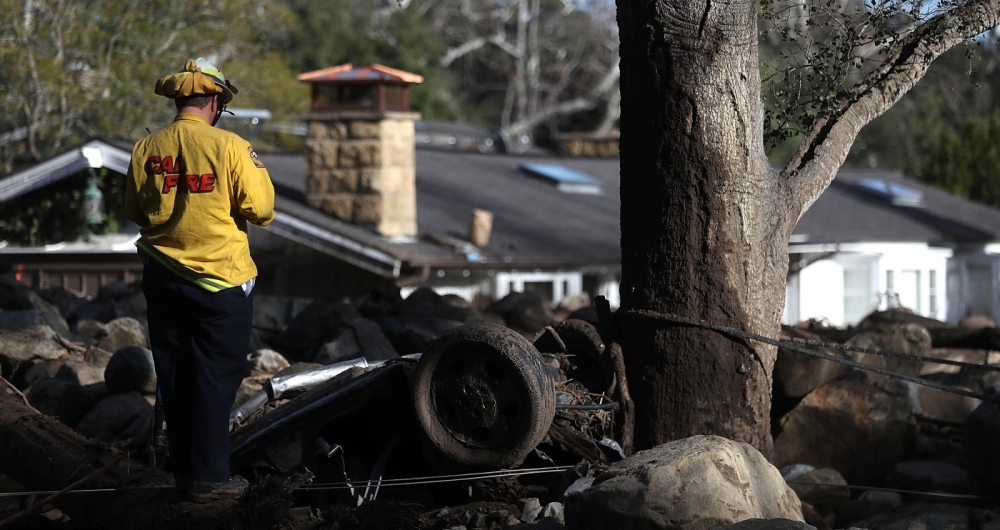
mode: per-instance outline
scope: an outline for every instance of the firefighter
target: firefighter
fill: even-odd
[[[248,222],[263,227],[274,219],[274,190],[267,171],[249,143],[233,133],[213,127],[237,91],[214,62],[201,58],[188,61],[180,72],[167,75],[155,83],[155,94],[174,100],[178,112],[172,123],[138,141],[134,146],[126,181],[126,215],[142,228],[136,244],[144,264],[142,285],[147,301],[150,342],[167,424],[170,462],[178,491],[197,502],[238,497],[249,485],[241,476],[230,476],[228,415],[244,375],[251,331],[256,266],[250,256],[247,230]]]

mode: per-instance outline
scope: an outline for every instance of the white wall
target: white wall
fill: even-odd
[[[949,316],[948,260],[951,256],[951,250],[931,247],[925,244],[895,243],[864,243],[847,245],[790,245],[790,252],[804,257],[829,255],[811,263],[803,259],[804,267],[790,278],[786,289],[785,324],[792,324],[809,319],[828,320],[832,325],[842,326],[856,324],[860,318],[876,309],[885,309],[899,303],[924,316],[942,320]]]
[[[798,300],[799,314],[791,317],[793,322],[811,319],[828,319],[833,325],[840,325],[843,321],[843,269],[841,265],[832,260],[820,260],[807,266],[799,272],[799,281]]]
[[[534,283],[536,289],[547,285],[547,289],[544,294],[555,306],[566,297],[578,294],[584,291],[583,285],[584,271],[546,271],[542,270],[520,271],[497,271],[491,270],[470,275],[463,271],[454,271],[434,270],[425,285],[442,295],[453,294],[471,302],[481,294],[497,301],[512,292],[523,292]],[[613,309],[620,305],[619,283],[616,271],[601,269],[600,274],[596,274],[596,289],[593,296],[605,296]],[[418,287],[401,288],[401,295],[405,298]],[[595,287],[592,283],[590,289]]]

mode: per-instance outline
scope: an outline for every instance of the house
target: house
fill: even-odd
[[[855,323],[873,310],[900,305],[924,316],[952,322],[972,314],[1000,318],[1000,211],[963,199],[892,172],[881,170],[843,168],[829,187],[799,221],[789,243],[790,264],[787,287],[784,321],[790,324],[809,319],[825,319],[838,326]]]
[[[384,282],[393,282],[407,292],[422,284],[472,301],[479,297],[498,299],[513,291],[536,291],[554,303],[579,292],[606,296],[616,305],[620,271],[618,159],[557,158],[550,155],[513,156],[420,148],[415,153],[416,236],[383,236],[372,226],[340,220],[308,204],[308,163],[303,155],[279,154],[263,155],[277,190],[277,220],[266,229],[251,228],[252,247],[261,275],[260,294],[309,297],[319,294],[357,296]],[[873,309],[902,304],[923,315],[954,322],[968,314],[1000,316],[1000,212],[885,171],[845,168],[799,222],[789,243],[790,262],[784,321],[789,324],[815,317],[838,325],[853,324]],[[120,233],[41,247],[0,247],[0,265],[38,286],[63,286],[93,294],[102,284],[139,278],[142,271],[134,250],[135,226]],[[129,155],[128,146],[104,140],[95,140],[0,181],[0,204],[93,167],[124,173]],[[492,229],[487,243],[477,247],[468,240],[475,209],[492,212]],[[585,186],[538,175],[538,170],[592,178]]]
[[[361,226],[340,220],[306,205],[306,161],[302,155],[263,155],[277,190],[275,221],[268,228],[251,227],[251,246],[260,272],[259,293],[309,297],[318,294],[357,296],[388,280],[408,290],[420,285],[430,285],[443,293],[454,293],[471,300],[478,296],[500,298],[512,291],[534,290],[553,302],[583,291],[604,295],[617,302],[617,283],[619,274],[617,160],[529,158],[420,149],[416,154],[417,207],[420,237],[383,237],[370,226]],[[135,253],[136,226],[130,226],[121,232],[78,241],[31,247],[0,244],[0,266],[38,287],[61,286],[93,294],[106,283],[139,279],[142,267]],[[0,203],[10,201],[65,178],[78,178],[88,170],[104,168],[124,175],[131,152],[121,144],[104,140],[94,140],[0,181]],[[520,170],[524,164],[549,165],[592,175],[597,182],[584,194],[562,191],[556,183]],[[466,241],[474,209],[489,210],[493,216],[489,242],[479,248]]]
[[[388,282],[402,289],[404,295],[421,285],[480,304],[516,291],[533,291],[554,304],[578,292],[604,296],[617,307],[620,276],[619,161],[614,158],[563,158],[457,127],[428,126],[407,110],[408,86],[423,78],[388,67],[343,65],[299,76],[313,85],[312,108],[304,120],[305,154],[263,154],[277,192],[275,221],[267,228],[250,228],[251,248],[260,273],[258,294],[313,298],[319,295],[356,297]],[[923,315],[954,322],[970,313],[1000,317],[1000,211],[964,200],[890,172],[845,168],[799,222],[790,240],[785,323],[822,318],[836,325],[852,324],[874,309],[902,304]],[[134,248],[137,228],[133,225],[116,234],[90,237],[87,241],[32,247],[0,244],[0,266],[37,287],[63,286],[92,294],[109,282],[137,279],[142,272]],[[63,179],[75,179],[95,168],[124,174],[131,146],[108,140],[95,140],[0,180],[0,206]],[[246,113],[248,123],[257,126],[263,114]],[[497,154],[498,143],[521,156]]]

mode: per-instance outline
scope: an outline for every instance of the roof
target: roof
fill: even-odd
[[[955,247],[965,244],[980,244],[1000,241],[1000,210],[967,200],[909,178],[899,173],[876,169],[842,168],[831,185],[801,218],[793,232],[796,243],[911,242],[923,242],[935,246]],[[881,196],[858,184],[866,184],[878,179],[890,185],[904,187],[921,195],[920,206],[907,206],[904,202]]]
[[[419,239],[385,239],[371,227],[355,225],[333,218],[305,204],[306,163],[303,155],[268,154],[264,158],[278,194],[276,206],[279,215],[267,230],[386,277],[405,275],[410,268],[434,267],[563,268],[616,265],[621,262],[620,231],[619,159],[560,158],[546,155],[517,156],[417,149],[415,158]],[[804,215],[793,232],[795,243],[917,242],[946,247],[1000,242],[1000,210],[969,201],[885,170],[842,168],[831,185]],[[109,141],[95,140],[0,181],[0,201],[7,200],[95,164],[124,173],[129,156],[128,146]],[[565,193],[552,183],[530,176],[520,168],[525,164],[555,164],[594,178],[601,194]],[[490,243],[479,249],[466,242],[474,208],[488,210],[494,214]],[[905,200],[892,200],[855,185],[863,179],[883,179],[886,189],[910,188]],[[9,246],[0,253],[15,252]]]
[[[331,230],[350,229],[354,236],[370,240],[370,244],[391,246],[390,250],[414,265],[475,265],[462,249],[442,251],[450,240],[466,241],[473,209],[483,209],[494,213],[491,240],[473,259],[481,258],[484,265],[498,264],[546,266],[612,265],[620,262],[620,248],[618,174],[618,159],[569,159],[552,157],[521,157],[442,151],[416,150],[417,228],[424,238],[416,242],[387,242],[369,229],[334,220],[305,205],[306,162],[302,155],[268,155],[264,157],[278,194],[297,205],[289,214],[298,217],[308,215],[316,222],[325,217]],[[555,163],[594,177],[601,185],[602,195],[586,195],[560,192],[555,186],[525,174],[518,168],[525,163]],[[491,193],[500,188],[504,193]]]
[[[379,81],[395,83],[419,84],[425,80],[419,75],[377,64],[366,66],[356,66],[349,63],[324,69],[303,73],[296,77],[300,82],[318,83],[372,81]]]
[[[18,172],[0,181],[0,202],[6,201],[89,168],[97,169],[105,167],[119,173],[126,173],[130,158],[131,147],[124,149],[110,141],[95,139],[43,162]]]

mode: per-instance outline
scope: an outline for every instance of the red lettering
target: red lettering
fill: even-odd
[[[195,174],[186,175],[185,182],[185,191],[192,192],[196,192],[198,191],[200,176]]]
[[[161,164],[162,171],[169,174],[173,173],[177,173],[174,166],[173,159],[171,156],[163,157]]]
[[[187,171],[183,160],[181,155],[178,155],[174,161],[174,172],[179,174],[183,174]]]
[[[170,192],[174,188],[178,186],[179,176],[177,175],[165,175],[162,191],[165,194]]]
[[[201,192],[210,192],[214,191],[214,187],[216,180],[216,176],[213,174],[202,174],[201,178],[199,190]]]
[[[160,157],[156,156],[150,156],[147,160],[144,166],[144,169],[147,174],[152,174],[157,173],[161,170],[159,165]]]

